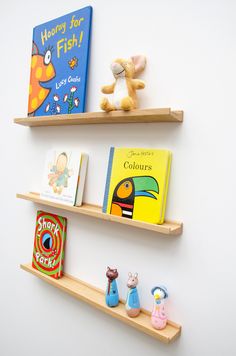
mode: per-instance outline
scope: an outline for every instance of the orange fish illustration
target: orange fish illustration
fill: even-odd
[[[73,57],[70,61],[68,61],[69,66],[72,70],[76,67],[78,66],[78,58],[77,57]]]
[[[54,78],[56,74],[55,69],[51,61],[52,59],[52,47],[48,47],[45,51],[43,55],[39,53],[38,49],[35,43],[33,42],[32,54],[31,63],[31,71],[29,91],[28,112],[28,116],[33,116],[35,112],[43,103],[49,94],[51,90],[42,86],[42,83],[46,83]]]

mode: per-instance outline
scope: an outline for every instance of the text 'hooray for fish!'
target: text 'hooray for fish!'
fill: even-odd
[[[61,54],[62,53],[66,53],[75,47],[80,47],[82,43],[83,35],[83,31],[81,31],[78,39],[74,33],[70,39],[64,38],[60,39],[57,43],[57,57],[60,58]]]
[[[66,53],[75,47],[81,47],[84,33],[83,29],[82,31],[78,31],[77,28],[81,26],[81,23],[85,20],[83,16],[78,19],[75,18],[75,15],[72,15],[71,19],[69,23],[65,22],[58,24],[52,28],[48,29],[46,28],[42,31],[41,32],[41,38],[42,46],[54,36],[59,33],[63,35],[64,34],[66,33],[67,28],[70,30],[76,29],[76,35],[74,32],[69,38],[65,36],[61,38],[57,41],[56,48],[57,58],[61,57],[62,53]]]
[[[59,24],[49,30],[45,28],[44,31],[41,31],[41,37],[42,45],[46,44],[45,43],[45,42],[58,33],[65,34],[65,33],[67,29],[67,23],[66,21],[64,22]],[[70,22],[69,29],[75,28],[79,27],[84,20],[84,18],[82,17],[78,19],[75,19],[75,15],[73,15]]]

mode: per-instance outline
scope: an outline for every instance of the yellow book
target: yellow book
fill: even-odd
[[[164,221],[165,211],[171,162],[171,152],[167,150],[138,148],[119,148],[111,147],[110,151],[106,183],[103,206],[103,212],[106,213],[136,220],[157,224],[162,224]]]

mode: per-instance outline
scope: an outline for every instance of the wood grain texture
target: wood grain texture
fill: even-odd
[[[179,222],[166,221],[160,225],[124,218],[113,215],[103,213],[101,207],[94,205],[84,203],[81,207],[72,206],[68,206],[61,204],[49,201],[42,199],[38,193],[27,193],[25,194],[16,194],[17,198],[23,199],[47,206],[55,208],[61,209],[75,213],[89,216],[112,222],[120,223],[138,228],[152,231],[168,235],[180,235],[182,232],[183,225]]]
[[[64,275],[61,279],[57,280],[42,273],[32,267],[31,264],[22,264],[20,267],[24,270],[38,277],[46,282],[78,299],[83,301],[111,316],[137,329],[142,332],[147,334],[165,343],[169,343],[177,338],[181,332],[181,326],[173,322],[169,321],[165,329],[161,330],[155,330],[151,325],[150,316],[150,312],[143,309],[137,318],[129,318],[126,313],[125,309],[124,302],[120,301],[119,305],[113,309],[106,306],[105,301],[104,292],[93,286],[67,274]]]
[[[108,124],[131,123],[144,123],[167,122],[174,122],[181,123],[183,120],[183,111],[173,111],[169,108],[161,108],[159,109],[137,109],[130,111],[126,112],[122,111],[113,111],[109,113],[101,112],[88,112],[76,114],[68,114],[49,116],[40,116],[34,117],[18,118],[14,119],[14,123],[26,126],[30,126],[34,127],[39,126],[52,126],[90,124]]]

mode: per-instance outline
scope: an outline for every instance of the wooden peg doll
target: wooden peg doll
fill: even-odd
[[[108,279],[107,289],[106,290],[105,299],[107,306],[112,307],[114,307],[118,305],[119,303],[119,297],[117,285],[116,280],[117,276],[118,278],[118,273],[117,269],[112,269],[109,267],[107,267],[107,270],[106,275]]]
[[[166,327],[167,321],[167,315],[166,315],[164,306],[165,304],[165,300],[168,296],[167,288],[161,285],[155,286],[157,287],[152,288],[151,292],[154,297],[154,299],[153,310],[151,316],[151,320],[152,326],[156,329],[163,329]]]
[[[134,275],[133,276],[131,272],[129,272],[128,277],[127,286],[129,289],[127,295],[126,303],[125,308],[126,306],[126,311],[129,317],[136,317],[139,315],[140,311],[140,304],[139,297],[137,289],[138,279],[138,273],[134,273]]]

